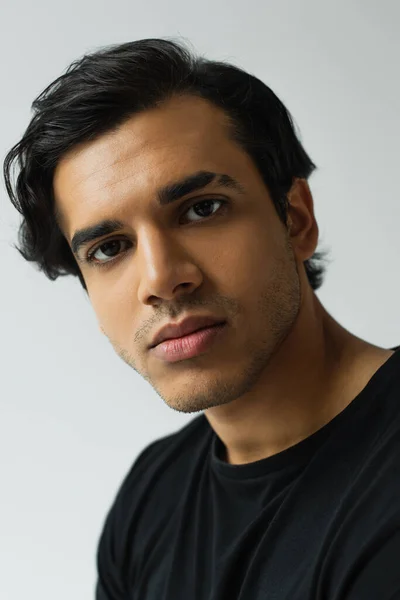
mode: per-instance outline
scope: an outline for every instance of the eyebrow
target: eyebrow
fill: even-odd
[[[217,186],[234,189],[241,194],[245,193],[243,186],[233,177],[227,174],[217,173],[210,171],[198,171],[183,178],[175,182],[168,184],[157,190],[157,201],[160,206],[166,206],[178,200],[189,193],[203,189],[216,181]],[[90,242],[104,236],[115,232],[123,228],[124,224],[122,221],[113,219],[105,219],[95,224],[76,231],[73,236],[71,242],[71,247],[73,252],[81,263],[79,256],[79,251]]]

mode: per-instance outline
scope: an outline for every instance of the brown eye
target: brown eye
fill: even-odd
[[[106,264],[113,261],[120,253],[118,250],[123,243],[127,244],[131,243],[127,240],[121,239],[114,239],[110,240],[107,240],[99,245],[94,249],[89,252],[87,256],[87,262],[92,263],[98,265]],[[95,255],[100,252],[107,258],[112,260],[104,260]]]
[[[203,220],[210,217],[218,211],[218,208],[213,211],[213,205],[218,204],[223,205],[227,203],[220,199],[206,199],[201,201],[197,201],[185,212],[186,216],[190,211],[194,211],[194,213],[200,213],[199,218],[192,220],[195,222],[199,220]]]

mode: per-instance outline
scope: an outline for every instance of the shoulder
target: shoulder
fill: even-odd
[[[198,456],[208,451],[212,430],[205,416],[201,414],[182,427],[177,431],[157,439],[144,448],[137,457],[122,482],[107,515],[103,532],[119,530],[140,517],[160,496],[166,501],[166,492],[170,497],[172,503],[174,494],[179,494],[179,486],[185,482],[185,475],[192,468]]]

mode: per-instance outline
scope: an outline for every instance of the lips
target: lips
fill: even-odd
[[[149,347],[151,349],[167,339],[173,339],[185,336],[202,329],[224,323],[226,322],[222,319],[207,315],[201,316],[194,316],[185,319],[179,323],[170,323],[160,329],[154,337]]]

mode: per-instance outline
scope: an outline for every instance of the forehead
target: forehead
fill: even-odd
[[[179,177],[201,169],[228,173],[240,177],[238,170],[251,167],[250,161],[239,147],[229,139],[227,118],[222,110],[202,98],[184,96],[172,99],[160,107],[134,115],[116,130],[108,133],[93,141],[82,144],[63,157],[55,170],[53,185],[57,210],[61,214],[63,229],[68,233],[73,226],[82,224],[94,215],[99,216],[110,212],[110,207],[122,215],[127,206],[131,207],[133,202],[139,206],[141,200],[149,201],[149,197],[159,187]]]

